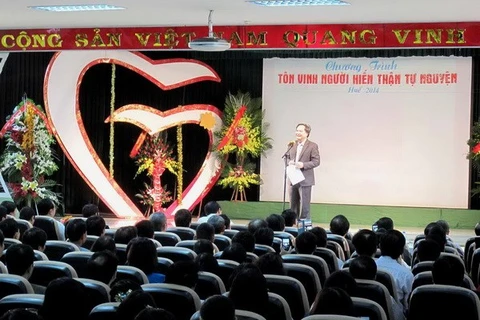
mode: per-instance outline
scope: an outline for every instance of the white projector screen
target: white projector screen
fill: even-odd
[[[470,135],[471,79],[472,67],[471,58],[455,57],[398,57],[394,58],[287,59],[265,59],[263,73],[263,107],[265,111],[265,121],[269,123],[268,135],[273,139],[273,148],[261,162],[261,174],[263,182],[260,191],[260,201],[282,201],[284,168],[282,156],[286,151],[288,142],[295,139],[295,124],[303,122],[310,124],[312,128],[310,139],[320,146],[321,165],[315,169],[316,183],[312,190],[312,203],[321,203],[451,208],[467,208],[469,196],[469,162],[465,159],[469,149],[466,143]]]

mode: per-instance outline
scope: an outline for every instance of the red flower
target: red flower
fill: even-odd
[[[480,143],[479,143],[473,147],[472,151],[475,155],[476,154],[480,153]]]

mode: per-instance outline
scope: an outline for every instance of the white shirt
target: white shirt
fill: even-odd
[[[303,143],[299,143],[297,146],[296,157],[295,162],[299,162],[299,158],[303,149],[304,143],[303,141]]]
[[[383,270],[390,272],[394,278],[396,283],[397,293],[398,298],[400,302],[403,305],[404,311],[408,309],[408,300],[410,293],[412,289],[413,279],[413,275],[410,269],[404,266],[397,261],[388,256],[382,256],[376,260],[377,268]]]
[[[198,222],[199,224],[208,222],[208,219],[213,216],[218,215],[215,213],[210,213],[212,214],[207,214],[209,215],[201,217],[197,220],[197,224]]]

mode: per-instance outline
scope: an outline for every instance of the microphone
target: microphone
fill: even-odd
[[[293,140],[291,141],[287,144],[287,146],[288,148],[284,155],[281,157],[286,159],[289,158],[289,152],[295,144],[295,141]]]
[[[289,142],[287,146],[290,147],[291,147],[295,144],[295,140],[294,142],[293,140]]]

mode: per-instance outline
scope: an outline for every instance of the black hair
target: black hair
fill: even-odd
[[[3,233],[6,238],[14,238],[16,233],[20,231],[19,230],[18,224],[15,219],[6,219],[0,222],[0,229]]]
[[[286,228],[287,227],[292,227],[295,225],[297,217],[297,213],[291,209],[286,209],[281,214],[284,219]]]
[[[106,227],[106,224],[105,219],[99,216],[94,215],[89,217],[88,217],[86,221],[87,231],[87,235],[101,236],[103,234]]]
[[[316,236],[316,246],[319,247],[325,248],[327,245],[327,240],[328,242],[326,230],[321,227],[318,227],[318,226],[308,230],[308,231],[312,233]]]
[[[190,211],[186,209],[181,209],[176,212],[174,217],[175,225],[178,227],[189,227],[191,223],[192,217],[192,215]]]
[[[223,259],[235,261],[241,264],[241,263],[245,262],[247,255],[247,253],[245,249],[241,244],[237,243],[232,243],[231,245],[224,249],[221,255],[221,259]]]
[[[338,215],[333,218],[332,219],[330,223],[330,231],[334,234],[344,236],[348,233],[350,226],[350,224],[347,218],[343,215]]]
[[[86,218],[88,218],[92,216],[98,215],[99,211],[99,209],[97,205],[93,204],[87,204],[82,207],[82,216]]]
[[[75,242],[81,240],[82,236],[86,234],[87,230],[87,225],[85,221],[81,219],[77,218],[78,219],[73,219],[68,221],[66,228],[66,233],[67,237],[71,242]]]
[[[270,228],[274,231],[283,231],[285,228],[285,220],[281,215],[277,214],[270,214],[265,220],[269,228]]]
[[[352,238],[352,242],[358,255],[362,255],[371,256],[375,254],[378,246],[378,242],[376,233],[370,230],[366,229],[362,229],[357,232]]]
[[[37,227],[33,227],[31,228],[26,230],[23,235],[22,239],[22,243],[29,246],[33,249],[35,250],[39,250],[41,248],[45,247],[45,246],[47,239],[47,235],[45,231],[44,230]]]
[[[55,208],[55,204],[54,203],[51,199],[47,198],[46,198],[39,201],[36,206],[39,215],[46,215],[48,214],[50,210]]]
[[[295,245],[296,249],[296,252],[300,254],[311,254],[315,251],[316,247],[316,243],[317,239],[315,235],[309,231],[305,231],[296,237]]]
[[[137,229],[133,226],[125,226],[118,229],[117,229],[114,235],[114,237],[115,243],[120,244],[129,244],[129,242],[133,239],[137,237]]]
[[[274,233],[273,230],[267,227],[263,227],[256,230],[254,234],[256,244],[260,244],[270,246],[272,246],[274,237]]]
[[[102,282],[109,285],[112,279],[115,275],[119,261],[115,254],[108,250],[103,251],[95,252],[89,259],[87,263],[87,270],[88,278]]]
[[[221,209],[220,205],[215,201],[210,201],[206,203],[204,207],[204,214],[205,216],[209,214],[216,213]]]
[[[239,231],[234,235],[232,239],[232,243],[238,243],[242,245],[248,253],[249,252],[253,252],[255,247],[255,239],[254,235],[247,231]]]
[[[197,240],[204,239],[211,241],[215,240],[214,239],[215,232],[214,228],[211,224],[207,223],[202,223],[197,227],[196,232],[196,238]]]
[[[9,247],[6,253],[6,263],[8,270],[9,274],[12,274],[22,276],[27,272],[29,268],[33,266],[34,258],[34,251],[30,246],[22,244],[16,244]]]
[[[19,213],[19,218],[23,220],[30,221],[36,214],[33,208],[26,206],[21,209]]]
[[[135,226],[137,229],[137,233],[138,237],[154,238],[154,228],[153,223],[149,220],[141,220],[135,224]]]

